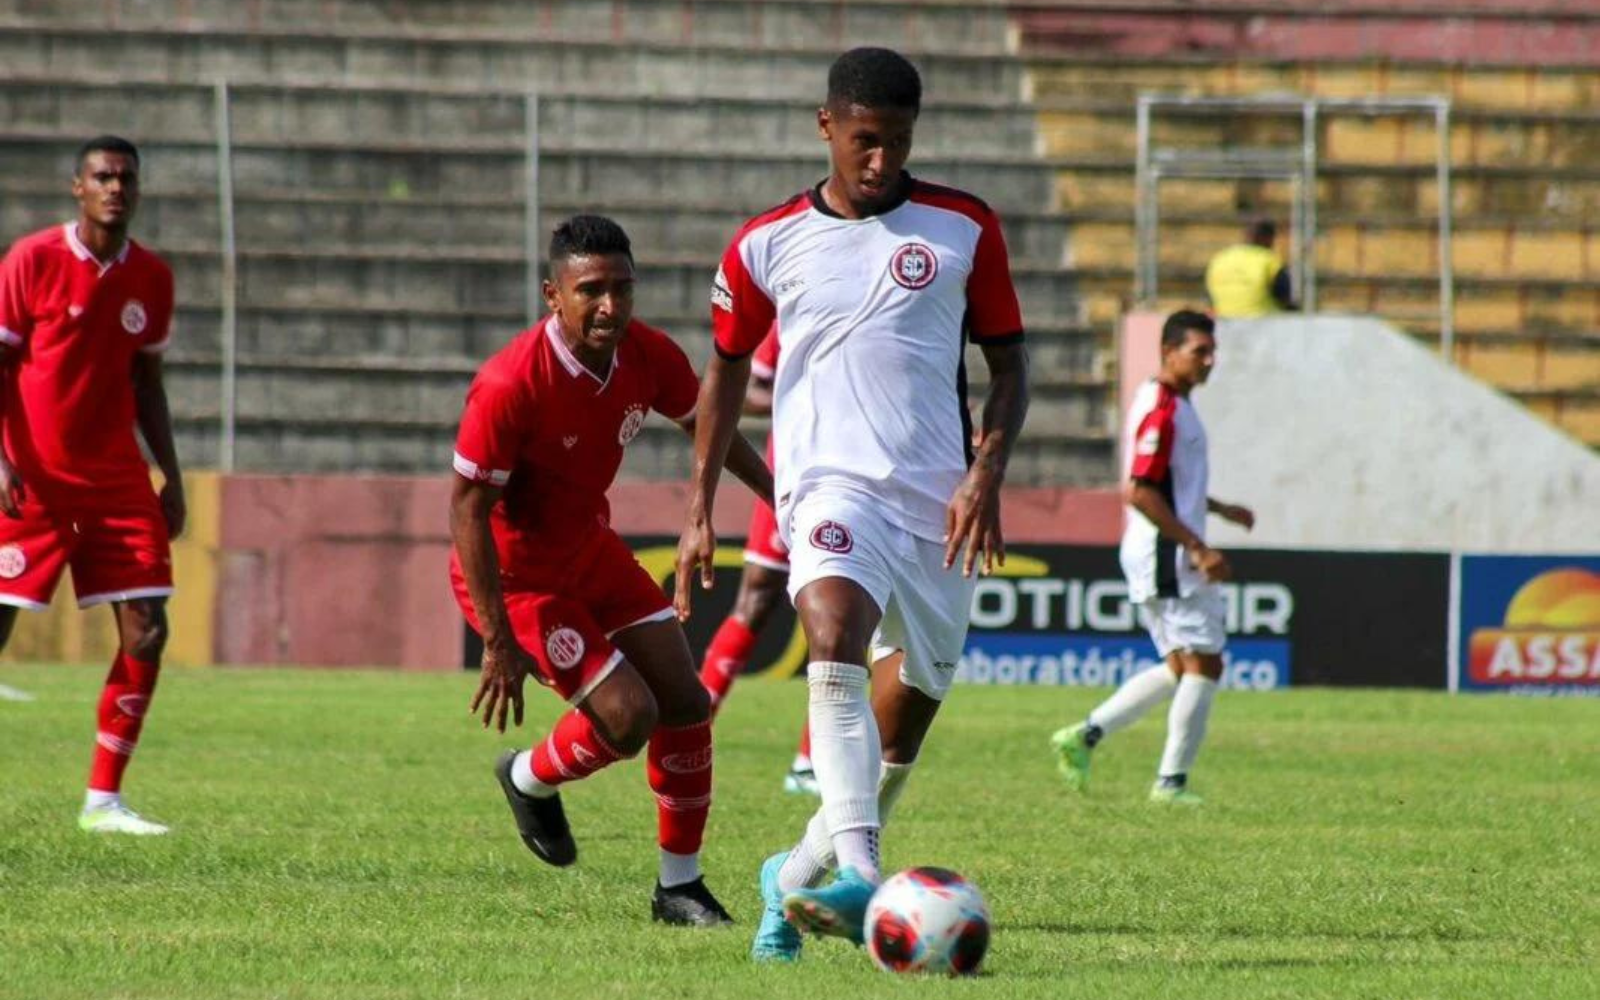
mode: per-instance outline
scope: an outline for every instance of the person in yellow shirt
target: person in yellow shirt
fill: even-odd
[[[1225,248],[1214,255],[1208,265],[1205,277],[1206,289],[1216,318],[1248,318],[1299,308],[1293,299],[1289,270],[1275,250],[1276,225],[1268,220],[1260,220],[1247,227],[1245,242]]]

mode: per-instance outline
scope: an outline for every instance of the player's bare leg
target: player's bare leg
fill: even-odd
[[[80,828],[88,832],[157,835],[168,833],[168,827],[143,819],[123,804],[120,792],[124,771],[136,747],[160,671],[160,659],[168,636],[164,597],[148,597],[113,603],[112,607],[119,632],[119,648],[108,673],[99,704],[96,744],[83,810],[79,819]]]
[[[878,789],[882,766],[882,743],[868,694],[867,646],[882,617],[878,605],[862,586],[844,577],[824,577],[804,586],[795,603],[812,652],[808,672],[813,756],[829,834],[838,865],[836,881],[820,889],[796,889],[783,894],[783,908],[789,920],[816,933],[843,936],[859,942],[866,904],[880,879]]]
[[[697,675],[686,637],[676,619],[638,624],[612,635],[612,641],[647,683],[658,705],[659,719],[648,741],[647,768],[649,782],[658,802],[658,840],[660,848],[660,870],[652,904],[652,918],[675,925],[710,926],[731,923],[731,917],[705,886],[699,856],[712,798],[713,753],[710,698]]]
[[[0,652],[4,649],[8,641],[18,613],[18,608],[8,605],[0,605]],[[22,690],[0,683],[0,700],[24,702],[33,700],[32,696]]]
[[[1167,738],[1156,781],[1149,797],[1155,803],[1197,806],[1203,800],[1188,788],[1188,774],[1196,759],[1206,731],[1210,710],[1222,675],[1223,663],[1220,654],[1179,651],[1170,655],[1168,663],[1181,674],[1169,713]]]

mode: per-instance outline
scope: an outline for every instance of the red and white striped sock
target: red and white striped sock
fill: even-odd
[[[650,739],[647,758],[649,783],[658,801],[658,840],[662,853],[661,884],[666,887],[693,881],[700,876],[698,859],[712,798],[713,751],[710,720],[685,727],[658,727]]]
[[[97,734],[88,785],[90,793],[102,793],[96,799],[106,801],[105,796],[119,793],[124,771],[137,745],[145,716],[154,691],[160,668],[159,660],[142,662],[119,650],[112,662],[99,703]]]
[[[585,778],[625,757],[607,741],[581,711],[574,709],[562,716],[547,737],[529,751],[519,755],[512,768],[514,784],[524,793],[537,797],[548,797],[560,785]]]
[[[725,619],[708,646],[700,672],[700,682],[709,693],[714,713],[737,678],[742,672],[756,646],[757,636],[740,618],[731,615]]]

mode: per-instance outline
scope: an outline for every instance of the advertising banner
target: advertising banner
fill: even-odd
[[[1453,690],[1547,695],[1600,695],[1600,556],[1528,556],[1462,555],[1459,560],[1459,608],[1451,686]]]
[[[1337,553],[1242,550],[1229,553],[1237,580],[1224,586],[1229,637],[1224,682],[1234,688],[1267,689],[1306,684],[1444,688],[1446,680],[1450,561],[1444,554]],[[971,613],[971,631],[957,678],[966,683],[1111,686],[1156,662],[1156,653],[1130,602],[1114,547],[1027,545],[1011,549],[1004,569],[977,582]],[[695,587],[693,616],[687,626],[691,648],[699,655],[733,605],[742,566],[742,539],[726,539],[718,554],[716,587],[708,592]],[[747,670],[785,677],[803,671],[806,647],[786,600],[763,635]],[[665,586],[671,586],[677,539],[646,537],[629,539],[642,565]],[[465,665],[475,668],[478,656],[475,637],[469,637]]]

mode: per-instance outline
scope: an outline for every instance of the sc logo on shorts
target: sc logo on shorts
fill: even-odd
[[[556,668],[564,670],[574,667],[581,661],[586,649],[582,635],[573,628],[563,626],[555,629],[546,637],[546,652],[550,661]]]
[[[838,554],[845,554],[853,550],[853,538],[849,530],[845,525],[830,520],[819,523],[810,534],[810,542],[813,547]]]
[[[889,269],[892,277],[901,286],[911,290],[919,290],[932,283],[938,273],[938,260],[933,250],[922,243],[908,243],[899,247],[892,256]]]

